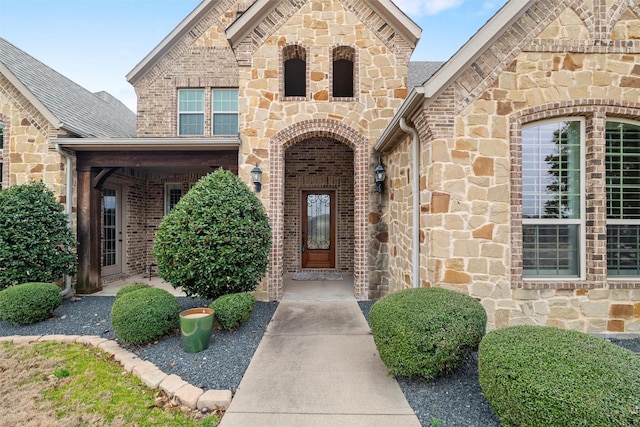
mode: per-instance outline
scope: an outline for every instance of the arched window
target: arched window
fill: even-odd
[[[284,97],[306,97],[306,73],[306,49],[298,45],[291,45],[284,47],[283,52],[284,74],[283,78],[284,82]]]
[[[338,98],[350,98],[354,97],[354,73],[355,51],[352,47],[344,46],[338,46],[333,51],[333,71],[332,73],[333,79],[332,96]]]

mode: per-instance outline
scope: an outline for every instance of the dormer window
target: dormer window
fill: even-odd
[[[354,98],[354,80],[355,49],[348,46],[338,46],[333,51],[333,69],[332,76],[333,80],[332,91],[333,89],[332,96],[335,98]]]
[[[284,82],[284,97],[306,97],[306,88],[307,84],[306,77],[307,72],[306,69],[306,50],[303,46],[296,45],[285,46],[283,50],[283,56],[284,74],[283,78]]]

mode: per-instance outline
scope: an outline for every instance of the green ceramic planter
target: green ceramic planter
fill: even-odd
[[[184,350],[188,353],[196,353],[208,348],[212,332],[214,320],[214,310],[210,308],[193,308],[181,312],[179,316],[180,328]]]

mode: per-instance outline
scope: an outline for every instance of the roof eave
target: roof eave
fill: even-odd
[[[231,47],[235,49],[237,46],[256,25],[263,19],[265,15],[271,12],[280,2],[272,0],[257,0],[237,19],[226,29],[226,35]]]
[[[482,54],[503,34],[506,29],[522,16],[536,0],[510,0],[439,69],[423,86],[419,86],[413,89],[375,145],[375,150],[381,152],[388,149],[396,135],[400,130],[399,123],[402,118],[409,118],[415,114],[418,107],[425,108],[432,102]]]
[[[153,137],[135,138],[58,138],[51,141],[63,148],[73,152],[82,151],[214,151],[238,149],[240,145],[240,137],[229,136],[229,137],[197,138],[173,137],[165,137],[157,138]]]
[[[41,113],[48,122],[52,124],[59,130],[61,126],[60,119],[50,110],[24,85],[20,79],[15,76],[1,61],[0,64],[0,74],[4,75],[9,81],[27,100],[33,106]]]
[[[216,4],[216,0],[204,0],[168,35],[139,63],[126,75],[127,81],[134,85],[169,52],[178,43],[180,39],[192,29],[193,25],[205,16]]]
[[[455,80],[493,44],[504,32],[509,27],[526,12],[529,8],[536,0],[509,0],[479,31],[475,34],[424,84],[425,96],[428,100],[433,100]]]
[[[424,88],[420,86],[413,88],[378,140],[374,146],[375,151],[379,152],[383,152],[388,149],[395,136],[401,129],[399,124],[402,118],[407,118],[414,115],[421,107],[424,102]]]
[[[413,49],[415,48],[421,36],[422,29],[403,12],[391,0],[366,0],[367,4],[387,22],[391,25],[391,27],[405,39]],[[256,25],[281,2],[270,0],[257,0],[248,10],[227,28],[226,32],[227,38],[234,49]]]
[[[415,48],[420,40],[422,29],[391,1],[389,0],[368,0],[366,1],[373,10],[384,18],[385,21],[410,44],[410,47]]]

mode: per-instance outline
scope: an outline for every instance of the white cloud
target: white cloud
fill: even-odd
[[[465,0],[394,0],[394,2],[406,15],[413,17],[418,17],[428,15],[435,15],[445,10],[460,6]]]

